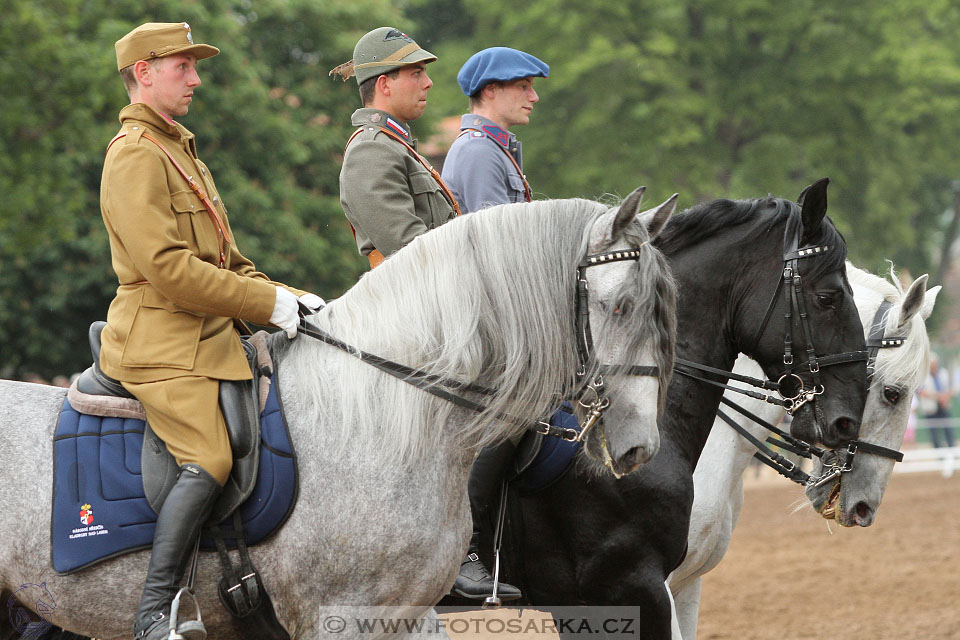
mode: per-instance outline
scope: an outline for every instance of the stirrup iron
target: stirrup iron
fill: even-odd
[[[169,620],[169,634],[167,640],[205,640],[207,635],[205,627],[203,624],[200,608],[195,596],[189,587],[182,587],[177,593],[171,604]],[[178,616],[181,596],[185,594],[193,601],[197,616],[196,620],[189,620],[178,624]]]

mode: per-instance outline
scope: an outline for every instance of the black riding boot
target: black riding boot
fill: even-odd
[[[481,521],[494,526],[499,505],[501,486],[509,466],[513,462],[516,447],[509,441],[497,445],[489,446],[483,449],[473,465],[468,481],[468,490],[473,520],[473,531],[467,555],[461,565],[459,574],[452,588],[452,594],[471,599],[483,599],[493,594],[493,577],[479,559],[479,531]],[[521,597],[521,592],[517,587],[501,582],[498,587],[498,597],[503,601],[515,600]]]
[[[158,517],[148,571],[134,628],[134,639],[139,640],[160,640],[168,637],[171,602],[178,591],[203,523],[207,518],[222,488],[211,475],[195,464],[186,464],[181,467],[180,476],[163,503]],[[205,637],[205,630],[202,635],[196,632],[183,636],[188,640],[193,640]]]

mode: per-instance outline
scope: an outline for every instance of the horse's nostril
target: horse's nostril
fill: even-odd
[[[866,517],[869,513],[870,509],[866,503],[861,501],[857,503],[855,510],[857,515],[862,518]]]
[[[856,433],[857,423],[853,420],[849,418],[840,418],[836,421],[836,425],[839,432],[845,434],[851,434]]]
[[[629,450],[626,453],[621,459],[624,467],[631,470],[648,461],[650,457],[647,447],[634,447]]]

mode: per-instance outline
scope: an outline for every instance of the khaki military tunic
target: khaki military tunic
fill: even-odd
[[[208,193],[232,239],[227,212],[208,168],[197,157],[194,135],[179,123],[171,122],[146,104],[132,104],[120,112],[122,138],[113,143],[106,155],[101,185],[101,212],[109,237],[113,267],[120,283],[107,315],[108,325],[102,336],[101,367],[109,375],[122,381],[145,382],[195,374],[220,379],[246,379],[251,376],[232,318],[267,326],[276,301],[275,285],[238,251],[235,240],[226,245],[225,268],[218,268],[219,250],[216,228],[202,202],[158,146],[142,136],[148,131]]]
[[[348,220],[354,229],[360,254],[369,255],[374,249],[388,257],[419,235],[452,219],[456,214],[438,182],[407,148],[381,129],[387,128],[412,147],[416,145],[406,125],[384,112],[370,108],[361,108],[352,115],[352,124],[363,129],[347,146],[340,176],[341,203]]]

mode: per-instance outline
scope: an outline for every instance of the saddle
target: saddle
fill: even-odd
[[[257,477],[260,454],[260,428],[259,417],[261,405],[260,379],[262,374],[258,359],[258,349],[249,339],[242,339],[242,344],[253,374],[253,380],[237,381],[220,381],[219,402],[225,420],[233,455],[233,467],[229,478],[212,511],[208,524],[217,524],[233,513],[252,493]],[[112,415],[145,419],[142,406],[120,383],[103,372],[100,366],[101,334],[107,322],[98,321],[91,324],[88,335],[94,363],[79,376],[70,399],[72,405],[83,412],[101,414],[105,411]],[[158,514],[168,493],[177,479],[179,467],[163,442],[146,423],[141,454],[141,470],[145,495],[151,508]],[[92,405],[99,405],[99,412]]]
[[[547,488],[561,478],[573,463],[580,448],[580,442],[573,442],[554,437],[548,437],[533,431],[528,431],[518,443],[512,468],[505,479],[514,485],[521,494],[528,495]],[[569,402],[564,402],[560,408],[552,415],[549,421],[552,426],[568,429],[579,430],[580,426]]]

